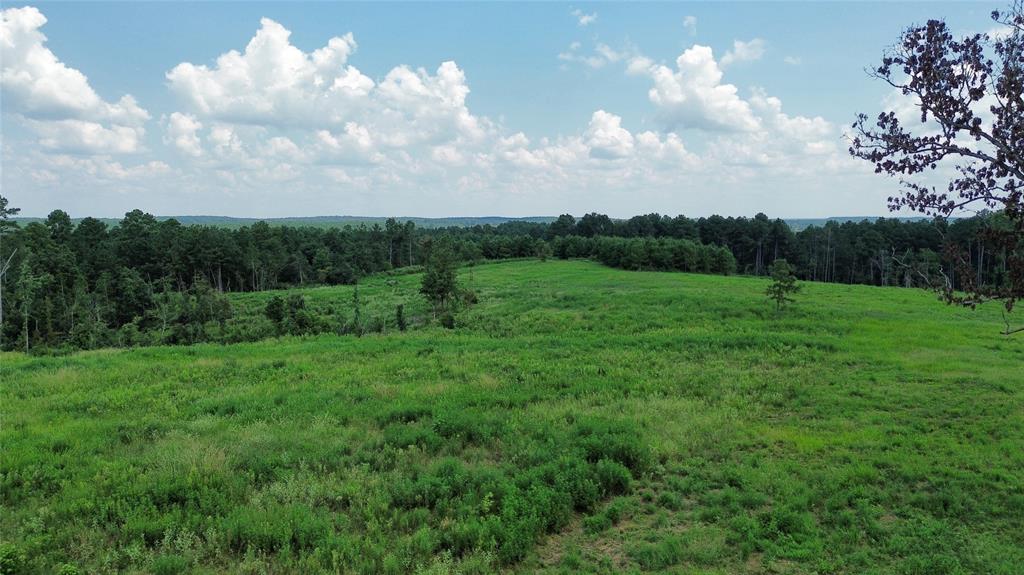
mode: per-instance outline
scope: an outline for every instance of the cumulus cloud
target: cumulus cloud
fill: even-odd
[[[154,160],[134,166],[125,166],[120,163],[105,156],[88,157],[64,155],[59,155],[48,158],[52,168],[56,170],[79,174],[102,180],[126,181],[143,179],[167,174],[172,170],[165,162]]]
[[[211,131],[206,138],[223,137],[231,126],[254,126],[272,134],[287,131],[296,132],[299,139],[294,142],[319,163],[378,163],[386,150],[458,141],[480,141],[492,127],[488,122],[471,114],[465,101],[470,91],[464,73],[453,61],[442,62],[433,73],[400,65],[391,70],[377,83],[348,62],[358,46],[352,34],[331,38],[325,46],[307,53],[290,43],[291,32],[279,23],[263,17],[258,30],[242,52],[233,50],[219,56],[212,67],[183,61],[166,74],[169,84],[186,108],[186,115],[201,122],[221,125],[217,134]],[[194,139],[169,136],[181,150],[196,151]],[[263,138],[265,133],[235,130],[232,135],[251,133]],[[234,147],[254,150],[258,147],[238,144]],[[218,150],[228,150],[223,142]]]
[[[759,88],[752,89],[749,98],[741,97],[738,87],[724,82],[724,71],[709,47],[696,45],[684,51],[677,59],[675,70],[642,56],[631,57],[626,68],[627,73],[647,76],[653,81],[648,96],[657,111],[657,118],[672,143],[673,132],[691,129],[708,133],[707,148],[700,159],[688,152],[676,154],[684,164],[709,166],[747,165],[770,170],[802,170],[822,168],[825,164],[839,166],[848,160],[838,145],[840,134],[835,126],[821,117],[794,116],[784,112],[782,101]]]
[[[576,18],[579,26],[584,27],[589,25],[596,21],[597,17],[597,12],[588,14],[579,9],[574,9],[569,13],[575,18]]]
[[[656,65],[641,56],[630,61],[628,71],[635,74],[647,74],[653,81],[653,86],[647,95],[658,111],[659,117],[668,130],[693,128],[707,130],[750,131],[758,129],[760,124],[747,102],[740,98],[735,85],[722,83],[723,72],[710,47],[696,45],[684,51],[677,59],[675,71],[664,65]]]
[[[197,158],[202,155],[202,146],[197,133],[202,127],[202,123],[193,116],[174,111],[167,120],[165,142],[174,145],[180,152]]]
[[[51,151],[86,154],[99,154],[103,153],[120,154],[134,153],[140,146],[141,129],[115,125],[107,127],[99,123],[73,119],[47,121],[29,120],[28,125],[39,135],[39,143],[43,148]]]
[[[83,73],[66,65],[45,45],[46,37],[40,30],[48,19],[35,7],[8,8],[0,12],[0,46],[3,58],[0,80],[5,110],[27,120],[27,124],[40,135],[42,145],[49,150],[83,153],[130,153],[138,151],[145,132],[143,126],[150,116],[131,95],[125,95],[115,102],[107,102],[96,93]]]
[[[603,110],[598,110],[593,113],[589,126],[584,135],[585,141],[592,157],[609,159],[626,157],[633,153],[634,139],[629,131],[621,127],[621,117],[609,113]]]
[[[619,50],[598,41],[589,54],[575,41],[558,58],[596,68],[623,64],[627,73],[650,78],[649,96],[660,130],[630,131],[613,111],[598,108],[577,134],[533,141],[469,110],[470,87],[464,71],[454,62],[442,62],[434,71],[398,65],[377,81],[368,79],[349,60],[357,45],[351,34],[333,39],[324,48],[306,53],[291,44],[288,29],[266,18],[245,50],[222,54],[210,68],[184,63],[168,72],[168,79],[187,109],[168,118],[166,139],[204,169],[217,171],[232,187],[261,186],[261,179],[301,182],[317,177],[350,190],[377,190],[399,195],[427,189],[455,190],[458,194],[538,194],[570,187],[671,186],[682,178],[704,177],[726,168],[737,179],[748,166],[771,170],[800,170],[809,156],[830,162],[838,152],[835,130],[826,120],[785,114],[780,100],[756,89],[745,99],[737,87],[724,81],[724,68],[709,47],[696,45],[679,54],[672,67],[654,62],[631,45]],[[763,42],[736,42],[726,57],[732,62],[755,60],[763,51]],[[704,131],[700,154],[689,149],[683,141],[686,130]],[[229,92],[241,100],[218,100],[213,96]]]
[[[749,101],[753,109],[761,119],[766,130],[778,134],[780,145],[790,144],[797,147],[792,151],[810,155],[818,155],[836,151],[838,136],[835,127],[820,116],[811,118],[802,116],[791,116],[783,113],[781,99],[770,96],[762,89],[754,89]]]
[[[307,54],[290,43],[290,31],[280,24],[268,18],[263,18],[259,29],[242,52],[232,50],[218,57],[213,67],[183,62],[165,74],[171,89],[189,109],[204,117],[235,123],[297,125],[316,125],[322,122],[342,124],[358,110],[359,102],[374,88],[375,82],[351,66],[344,65],[357,46],[352,34],[331,38],[327,45]]]
[[[183,189],[204,198],[232,198],[227,211],[235,211],[242,196],[248,205],[280,199],[281,189],[306,202],[304,210],[329,209],[343,201],[347,209],[377,212],[399,206],[409,213],[446,213],[456,197],[460,211],[504,211],[514,206],[536,205],[554,211],[581,205],[602,210],[596,199],[619,197],[633,209],[659,209],[653,204],[692,207],[709,194],[684,194],[687,189],[747,188],[766,177],[791,178],[844,168],[837,130],[825,119],[786,113],[780,100],[759,89],[743,90],[725,80],[724,62],[754,61],[764,50],[756,42],[738,43],[719,61],[709,47],[694,45],[667,65],[643,55],[631,44],[619,49],[597,41],[585,50],[577,41],[559,59],[648,78],[651,117],[636,131],[612,109],[596,109],[586,124],[557,137],[533,139],[511,127],[470,111],[470,83],[464,70],[450,60],[430,69],[398,65],[372,80],[353,64],[358,44],[351,33],[329,39],[321,48],[305,51],[292,44],[288,28],[264,18],[247,44],[202,64],[182,62],[166,73],[167,85],[180,104],[161,116],[162,141],[175,168],[149,157],[130,167],[115,159],[118,154],[141,150],[146,114],[128,95],[113,103],[98,98],[81,73],[68,68],[43,46],[44,36],[27,34],[43,25],[26,13],[4,12],[4,100],[38,136],[37,149],[5,164],[4,180],[56,189],[85,180],[119,195],[137,185],[176,193]],[[39,57],[7,58],[12,45],[24,46],[30,36]],[[8,21],[18,23],[22,32],[8,32]],[[4,142],[5,160],[11,157],[9,142]],[[54,77],[71,79],[52,87]]]
[[[733,48],[725,53],[720,62],[721,67],[725,67],[738,62],[747,62],[759,60],[763,57],[765,50],[765,43],[761,38],[756,38],[747,42],[739,40],[735,40],[733,44]]]

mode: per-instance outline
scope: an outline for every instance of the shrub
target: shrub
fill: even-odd
[[[189,564],[187,559],[179,555],[170,554],[172,555],[163,555],[158,557],[154,560],[151,568],[153,575],[177,575],[188,572]]]
[[[597,514],[583,519],[583,530],[589,534],[596,534],[604,531],[612,526],[612,521],[606,514]]]
[[[443,327],[447,329],[455,329],[455,320],[454,316],[450,311],[446,310],[440,316],[440,322]]]
[[[616,461],[606,459],[602,459],[595,464],[594,469],[597,482],[601,489],[603,497],[628,493],[632,479],[632,476],[628,468]]]
[[[407,327],[406,321],[404,313],[404,304],[399,304],[396,308],[396,324],[399,330],[403,332],[406,331]]]
[[[638,563],[644,571],[662,570],[677,564],[683,559],[685,551],[684,544],[678,536],[671,536],[655,543],[646,543],[633,546],[627,550],[628,555]]]
[[[0,543],[0,575],[17,575],[23,572],[26,555],[15,546],[9,543]]]

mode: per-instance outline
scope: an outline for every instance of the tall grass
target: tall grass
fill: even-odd
[[[0,354],[0,440],[2,444],[0,570],[13,573],[261,573],[558,572],[1015,573],[1024,562],[1024,341],[999,336],[998,311],[950,309],[920,291],[809,283],[793,308],[778,315],[763,297],[765,280],[615,270],[581,261],[521,261],[462,269],[460,279],[481,301],[458,315],[454,331],[428,326],[359,338],[327,334],[240,344],[96,351],[57,357]],[[380,316],[401,300],[416,316],[418,276],[373,279],[359,288],[363,302],[383,301]],[[352,293],[344,287],[307,290],[309,305],[344,313]],[[259,310],[271,294],[247,294],[236,301],[239,309]]]

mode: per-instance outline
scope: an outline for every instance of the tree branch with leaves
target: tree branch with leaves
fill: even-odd
[[[898,43],[885,54],[880,65],[869,73],[913,100],[919,112],[918,121],[908,121],[893,110],[882,112],[873,120],[861,113],[854,123],[849,153],[873,164],[876,172],[899,178],[904,192],[887,198],[892,212],[906,209],[942,219],[969,211],[994,210],[1003,224],[990,226],[981,232],[982,238],[1005,254],[1008,272],[1003,282],[986,284],[974,281],[968,254],[949,243],[946,254],[962,283],[959,287],[946,282],[936,285],[948,302],[972,307],[987,300],[1000,300],[1008,313],[1024,295],[1024,91],[1024,1],[1016,0],[1008,12],[992,12],[992,18],[1004,27],[997,33],[956,37],[945,22],[937,19],[906,30]],[[925,175],[942,168],[952,169],[952,175],[943,189],[927,183]]]

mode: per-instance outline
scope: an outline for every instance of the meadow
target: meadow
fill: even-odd
[[[386,318],[400,302],[415,320],[409,332],[283,337],[262,342],[89,351],[53,358],[0,353],[0,506],[0,573],[681,573],[1020,574],[1024,551],[1024,340],[1002,336],[998,308],[950,308],[921,290],[806,283],[795,305],[778,314],[765,299],[766,279],[615,270],[585,261],[525,260],[461,268],[460,279],[480,300],[457,314],[455,330],[436,326],[418,292],[419,274],[370,276],[359,287],[365,314]],[[353,287],[304,289],[309,307],[349,315]],[[233,294],[236,322],[258,317],[272,293]]]

